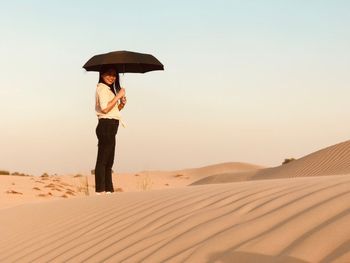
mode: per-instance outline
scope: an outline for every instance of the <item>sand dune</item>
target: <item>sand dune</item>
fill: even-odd
[[[0,210],[0,262],[153,262],[340,262],[350,262],[350,175],[345,175],[336,176],[310,177],[193,186],[145,192],[121,193],[109,196],[98,196],[24,205]]]
[[[114,174],[114,184],[124,192],[103,196],[86,196],[86,191],[93,191],[93,176],[54,176],[45,178],[0,176],[0,183],[0,262],[214,262],[281,262],[350,262],[350,140],[321,150],[282,166],[270,168],[241,163],[226,163],[198,168],[173,171],[147,171],[134,174]],[[203,185],[187,186],[192,182]],[[37,201],[24,204],[25,200]],[[9,207],[15,201],[17,207]]]
[[[193,183],[195,185],[199,184],[218,183],[222,183],[238,181],[253,180],[270,179],[283,178],[313,176],[338,175],[350,173],[350,140],[326,148],[315,152],[289,163],[276,167],[244,172],[232,173],[226,173],[214,174],[208,177],[199,180]]]
[[[252,171],[256,171],[265,167],[252,164],[236,162],[230,162],[226,163],[222,163],[198,168],[185,169],[170,171],[142,171],[134,174],[122,173],[118,173],[114,174],[114,185],[126,192],[137,191],[152,190],[168,188],[174,188],[186,186],[200,179],[214,174],[231,172],[229,173]],[[89,184],[94,186],[94,180],[92,176],[89,179]]]

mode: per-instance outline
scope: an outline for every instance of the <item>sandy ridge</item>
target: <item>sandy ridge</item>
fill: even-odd
[[[249,171],[234,173],[230,172],[212,175],[198,180],[192,183],[193,185],[213,183],[222,183],[240,181],[269,179],[284,178],[299,177],[314,176],[337,175],[346,174],[350,173],[350,140],[348,141],[342,142],[320,150],[305,156],[289,163],[275,167]]]

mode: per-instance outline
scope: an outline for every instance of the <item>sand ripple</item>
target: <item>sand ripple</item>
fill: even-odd
[[[153,262],[323,262],[350,262],[350,175],[345,175],[253,181],[235,183],[204,185],[136,193],[124,193],[108,196],[100,196],[35,204],[28,204],[17,207],[0,210],[0,262]]]

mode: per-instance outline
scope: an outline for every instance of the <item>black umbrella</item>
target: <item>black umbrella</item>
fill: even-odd
[[[116,68],[119,73],[143,73],[156,70],[164,70],[162,63],[153,56],[149,54],[145,54],[141,53],[126,51],[115,51],[107,53],[96,55],[91,58],[87,61],[83,67],[88,71],[100,71],[100,68],[105,65],[111,65]]]

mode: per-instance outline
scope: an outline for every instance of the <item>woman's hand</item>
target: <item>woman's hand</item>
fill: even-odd
[[[121,98],[120,103],[118,106],[119,111],[120,110],[123,109],[127,101],[126,97],[125,96]]]
[[[119,99],[123,99],[121,98],[125,97],[125,89],[123,88],[121,88],[117,94],[116,97]]]

